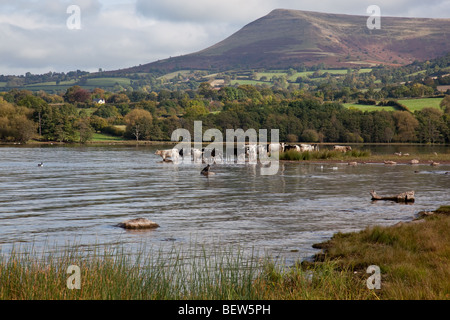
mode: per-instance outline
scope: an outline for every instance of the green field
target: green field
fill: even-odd
[[[419,111],[423,109],[428,107],[440,109],[440,104],[443,98],[424,98],[420,99],[408,99],[398,100],[398,102],[406,106],[412,112]],[[355,109],[363,111],[379,111],[383,110],[388,111],[395,111],[396,109],[392,107],[388,106],[383,107],[379,106],[367,105],[354,104],[350,103],[344,103],[344,107],[351,109]]]
[[[113,136],[105,134],[98,133],[94,133],[94,134],[91,141],[96,142],[114,141],[125,141],[125,139],[121,137]]]
[[[179,71],[178,71],[166,74],[165,75],[158,78],[159,79],[163,79],[170,80],[176,77],[180,74],[183,76],[185,76],[192,73],[194,71],[190,70],[181,70]]]
[[[77,80],[71,80],[69,81],[62,81],[58,84],[54,81],[44,82],[27,85],[19,88],[24,89],[35,91],[59,92],[64,91],[73,86],[77,84]],[[116,85],[124,86],[128,86],[131,84],[131,80],[127,78],[118,78],[111,77],[107,78],[95,78],[87,79],[86,83],[81,85],[83,87],[90,90],[94,89],[98,87],[108,88],[112,88]],[[6,87],[7,82],[0,82],[0,88]]]
[[[435,108],[439,108],[440,110],[440,104],[443,99],[444,98],[425,98],[423,99],[414,99],[398,100],[398,102],[406,106],[413,112],[421,110],[424,108],[428,107]]]
[[[364,112],[366,111],[368,112],[385,110],[383,111],[395,111],[395,108],[388,106],[379,106],[367,105],[353,104],[349,103],[345,103],[344,106],[345,107],[349,109],[354,109],[359,110]]]
[[[286,76],[287,80],[293,82],[295,82],[298,77],[304,77],[302,78],[308,77],[314,74],[315,71],[296,72],[296,73],[291,76],[287,76],[287,72],[281,71],[277,71],[279,72],[261,72],[257,73],[257,77],[258,81],[261,77],[265,76],[269,80],[274,76],[280,77],[281,76]],[[327,70],[319,70],[320,74],[328,73],[332,75],[345,75],[348,73],[348,69],[331,69]],[[362,73],[368,73],[372,71],[372,69],[368,68],[363,68],[359,70],[360,75]]]
[[[229,83],[232,85],[260,85],[268,82],[253,80],[233,80]]]
[[[87,86],[104,87],[113,87],[117,84],[118,84],[122,86],[129,86],[131,83],[130,79],[126,78],[115,78],[111,77],[113,78],[97,78],[87,79],[87,83],[86,84]]]

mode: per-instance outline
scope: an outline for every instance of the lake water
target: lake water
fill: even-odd
[[[280,170],[276,176],[262,176],[258,166],[230,164],[214,165],[215,176],[207,178],[199,174],[204,165],[161,163],[161,158],[155,155],[156,147],[105,146],[73,147],[0,147],[0,246],[5,253],[15,244],[32,244],[38,248],[47,244],[55,244],[60,248],[71,245],[96,246],[120,244],[130,248],[145,244],[158,248],[176,246],[190,246],[193,242],[206,246],[238,245],[286,259],[288,263],[309,257],[317,252],[310,246],[329,238],[336,232],[356,231],[372,225],[391,225],[401,221],[410,221],[420,210],[433,210],[441,205],[450,203],[450,175],[445,174],[450,166],[407,165],[387,166],[379,164],[369,164],[352,167],[345,164],[313,164],[285,163],[280,165]],[[416,190],[416,204],[406,205],[382,201],[372,202],[369,192],[373,189],[384,196],[411,190]],[[119,222],[138,217],[145,217],[158,223],[160,228],[148,231],[131,232],[114,226]],[[422,149],[416,146],[412,151],[420,153]],[[41,161],[45,162],[44,168],[36,166]],[[445,147],[437,147],[439,152],[445,152]],[[391,151],[399,151],[397,146]]]

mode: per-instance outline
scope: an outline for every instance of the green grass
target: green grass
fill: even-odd
[[[350,103],[347,103],[343,104],[345,108],[358,110],[364,112],[382,111],[380,110],[388,111],[395,111],[395,108],[394,108],[390,106],[382,106],[366,105],[354,104]]]
[[[420,99],[406,99],[398,100],[398,102],[406,106],[412,112],[419,111],[427,107],[436,108],[440,109],[440,104],[443,98],[424,98]],[[363,105],[351,103],[345,103],[344,106],[349,109],[354,109],[362,111],[368,111],[368,112],[385,110],[383,111],[395,111],[397,110],[393,107],[388,106],[382,107],[383,106]]]
[[[95,78],[87,79],[86,85],[88,86],[105,87],[114,87],[117,83],[122,86],[127,86],[131,84],[130,79],[126,78],[117,78],[111,77],[113,78]]]
[[[365,271],[369,265],[376,265],[380,267],[382,275],[382,288],[377,293],[381,299],[410,300],[423,300],[450,299],[450,235],[449,231],[450,225],[449,205],[440,210],[446,214],[439,213],[439,208],[433,216],[425,218],[421,223],[407,223],[400,226],[384,227],[374,227],[368,228],[358,233],[344,234],[336,234],[330,241],[316,246],[324,248],[325,252],[318,256],[318,260],[333,261],[346,270],[351,270],[357,275],[365,278]]]
[[[293,82],[295,82],[298,77],[302,77],[305,78],[310,76],[314,74],[314,71],[312,71],[298,72],[291,76],[288,76],[287,72],[283,72],[280,71],[276,72],[261,72],[257,73],[257,79],[260,80],[260,78],[264,76],[267,77],[268,81],[274,76],[286,76],[288,81]],[[346,75],[348,71],[346,70],[348,69],[331,69],[327,70],[320,70],[321,74],[328,73],[332,75]],[[373,70],[370,68],[363,68],[359,70],[359,74],[365,73],[369,73]],[[319,77],[315,80],[320,79]]]
[[[97,142],[114,141],[124,141],[127,140],[121,137],[114,136],[100,133],[94,133],[91,141],[93,142]]]
[[[174,247],[168,251],[140,248],[135,251],[127,250],[119,246],[83,251],[73,247],[59,252],[57,247],[45,251],[58,252],[50,254],[37,253],[33,248],[17,248],[7,255],[0,254],[0,299],[5,300],[189,300],[221,300],[328,299],[368,299],[374,296],[359,280],[355,280],[351,273],[336,269],[334,263],[319,265],[308,270],[296,267],[290,268],[278,263],[268,256],[260,256],[253,251],[245,251],[239,247],[227,247],[209,251],[202,247],[190,248],[188,251]],[[80,271],[80,289],[71,290],[66,286],[69,276],[66,272],[68,267],[73,265],[78,266]]]
[[[408,107],[411,112],[419,111],[427,107],[436,108],[440,109],[440,104],[443,99],[444,98],[425,98],[423,99],[410,99],[398,100],[398,102]]]
[[[58,86],[73,86],[76,82],[76,80],[70,80],[68,81],[61,81],[57,86],[56,81],[54,81],[44,82],[32,84],[26,85],[26,87],[35,87]]]
[[[423,300],[450,299],[450,206],[443,206],[419,223],[408,223],[400,226],[384,227],[375,226],[356,233],[337,233],[330,241],[314,246],[325,251],[316,255],[314,262],[303,261],[289,267],[267,255],[260,255],[253,250],[245,250],[239,246],[216,246],[212,249],[196,246],[182,249],[174,245],[166,250],[149,248],[142,244],[138,249],[130,249],[120,245],[102,247],[98,246],[88,247],[66,244],[64,248],[48,247],[37,250],[32,246],[16,246],[9,252],[0,252],[0,300],[238,300],[367,300],[371,299],[404,300]],[[367,287],[367,268],[372,265],[380,266],[381,272],[381,289],[371,291]],[[67,268],[73,265],[78,266],[80,271],[80,289],[71,290],[67,288]]]
[[[255,85],[267,83],[263,81],[251,80],[232,80],[230,81],[231,85]]]
[[[352,150],[344,153],[342,152],[331,150],[325,150],[308,152],[298,152],[294,150],[290,150],[285,152],[280,153],[280,160],[293,161],[299,161],[322,160],[352,160],[362,158],[366,158],[371,156],[371,152],[364,150]]]
[[[170,80],[176,77],[180,74],[184,76],[185,76],[192,73],[192,70],[182,70],[178,71],[166,74],[165,75],[158,78],[159,79],[163,79]]]

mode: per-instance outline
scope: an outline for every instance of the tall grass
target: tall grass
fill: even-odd
[[[66,249],[57,254],[37,253],[34,249],[14,250],[6,256],[2,255],[0,261],[0,299],[16,299],[23,300],[41,299],[45,300],[80,299],[98,300],[125,299],[137,300],[186,299],[253,299],[257,298],[251,287],[261,267],[259,259],[254,255],[246,256],[240,248],[221,251],[208,252],[203,248],[197,248],[190,253],[174,247],[169,251],[140,248],[137,252],[126,251],[121,247],[110,247],[102,250],[98,248],[91,251],[81,251],[73,249]],[[72,265],[79,266],[81,274],[81,290],[68,290],[67,281],[70,275],[66,273],[67,268]]]
[[[342,268],[346,268],[360,274],[364,274],[366,268],[370,265],[378,265],[382,272],[382,289],[378,294],[381,299],[411,300],[424,299],[434,300],[439,299],[450,299],[450,232],[450,217],[448,207],[442,207],[437,210],[435,215],[428,217],[420,223],[408,223],[400,226],[386,227],[372,227],[358,233],[344,234],[337,234],[328,243],[324,244],[326,251],[325,257],[338,263]]]
[[[360,158],[369,157],[371,156],[371,152],[366,150],[353,150],[346,152],[341,152],[333,150],[328,150],[299,152],[294,150],[290,150],[285,152],[280,153],[280,160],[297,161],[320,160],[339,160]]]
[[[5,300],[178,300],[251,300],[363,299],[450,299],[450,208],[444,205],[424,222],[391,227],[372,227],[356,233],[337,234],[329,241],[320,246],[326,250],[311,263],[304,261],[293,266],[287,266],[269,256],[253,251],[247,251],[238,246],[207,248],[196,246],[187,250],[174,246],[168,250],[141,247],[135,250],[125,250],[123,246],[102,247],[96,246],[87,250],[78,246],[66,247],[61,251],[56,248],[45,248],[38,252],[34,247],[14,248],[9,252],[0,254],[0,299]],[[366,283],[368,276],[365,270],[371,265],[380,266],[382,274],[382,290],[369,290]],[[72,290],[67,287],[67,268],[72,265],[80,267],[81,288]]]
[[[170,251],[140,249],[136,252],[125,251],[122,246],[88,251],[81,251],[74,249],[65,249],[60,254],[37,253],[34,249],[14,250],[7,255],[0,255],[0,299],[5,300],[171,300],[244,300],[289,299],[339,299],[358,298],[367,299],[372,296],[361,281],[342,270],[337,271],[332,263],[315,267],[308,270],[298,267],[288,267],[267,256],[260,256],[254,252],[246,252],[238,247],[233,247],[210,251],[200,247],[190,251],[174,248]],[[72,290],[67,287],[67,280],[70,275],[65,272],[70,265],[77,265],[80,269],[81,288]]]

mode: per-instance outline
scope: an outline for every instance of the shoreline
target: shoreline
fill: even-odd
[[[349,162],[357,162],[357,165],[374,164],[384,165],[389,166],[396,166],[394,165],[386,164],[382,161],[373,159],[371,160],[363,160],[351,159],[347,160],[329,159],[325,159],[323,160],[298,160],[300,161],[292,160],[280,160],[280,163],[293,163],[316,164],[340,164],[344,165],[349,166]],[[412,160],[399,160],[386,157],[386,161],[393,161],[397,162],[397,165],[409,165],[413,167],[416,166],[421,166],[426,165],[431,166],[429,160],[422,160],[417,164],[411,164],[410,161]],[[450,159],[448,160],[439,160],[441,165],[450,165]]]
[[[304,261],[299,264],[305,269],[319,267],[323,265],[333,264],[337,270],[342,270],[356,279],[365,281],[370,275],[369,268],[375,266],[379,268],[381,286],[375,290],[377,299],[412,300],[450,300],[450,294],[448,290],[450,284],[450,258],[448,254],[448,248],[450,241],[448,230],[450,226],[450,205],[443,205],[439,208],[430,212],[418,212],[413,220],[405,222],[401,222],[388,226],[370,226],[358,232],[341,233],[337,232],[328,240],[313,245],[313,248],[320,250],[310,261]]]
[[[450,165],[450,153],[443,153],[439,154],[431,153],[418,154],[405,156],[400,156],[392,154],[374,154],[369,156],[355,157],[342,155],[345,158],[316,159],[312,160],[278,160],[282,163],[311,164],[331,164],[354,165],[377,164],[389,166],[395,166],[395,164],[385,164],[384,161],[394,161],[398,165],[407,165],[416,166],[431,165],[431,161],[438,162],[437,168],[441,165]],[[76,142],[72,143],[63,142],[41,141],[34,141],[26,144],[16,143],[0,143],[0,147],[30,147],[30,148],[51,146],[60,147],[64,146],[71,147],[82,147],[123,146],[128,147],[133,146],[137,147],[142,146],[166,146],[179,144],[179,142],[163,141],[140,141],[138,142],[130,140],[118,141],[110,140],[112,141],[92,141],[82,144]],[[369,146],[402,146],[406,147],[411,146],[419,146],[428,147],[432,145],[426,144],[403,144],[399,143],[395,144],[379,143],[369,144],[363,144]],[[418,164],[410,164],[411,160],[419,160]],[[448,147],[450,151],[450,145],[439,145],[432,146],[442,147]],[[321,145],[335,145],[331,143],[325,143]],[[211,144],[205,142],[203,145]],[[360,144],[352,144],[355,145],[362,145]],[[348,145],[352,145],[350,142]]]

